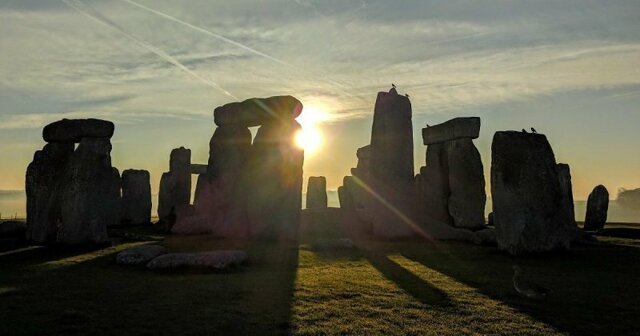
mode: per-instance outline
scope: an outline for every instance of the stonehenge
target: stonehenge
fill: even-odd
[[[607,189],[602,185],[597,185],[592,191],[588,197],[586,215],[585,214],[584,230],[590,231],[594,231],[603,229],[607,219],[609,200],[609,194]]]
[[[409,218],[414,217],[413,196],[414,173],[413,148],[412,115],[411,104],[408,97],[399,94],[393,87],[389,92],[379,92],[375,103],[373,123],[371,135],[371,146],[369,180],[372,193],[382,197],[373,197],[370,210],[373,221],[372,226],[374,235],[387,238],[395,238],[411,236],[414,232]]]
[[[108,121],[95,119],[64,119],[45,126],[43,130],[43,138],[47,143],[42,150],[36,152],[26,171],[25,187],[27,195],[27,238],[35,243],[100,244],[108,242],[107,227],[119,224],[120,218],[120,176],[118,170],[111,165],[111,144],[110,139],[114,131],[114,124]]]
[[[493,219],[497,236],[498,247],[515,255],[540,252],[546,252],[558,249],[567,249],[574,238],[575,223],[566,208],[566,169],[562,168],[560,174],[553,151],[546,137],[541,134],[526,133],[514,131],[495,132],[492,145],[491,186],[493,206]],[[558,175],[564,175],[562,181]]]
[[[161,177],[158,198],[158,216],[161,221],[166,220],[173,214],[183,210],[190,204],[191,192],[191,150],[181,147],[172,150],[170,156],[170,167],[169,172],[163,173]]]
[[[171,231],[175,233],[189,234],[204,233],[229,238],[243,238],[252,237],[295,240],[297,236],[302,200],[302,169],[304,154],[293,142],[294,135],[302,128],[294,119],[302,112],[302,102],[291,96],[276,96],[267,98],[254,98],[221,106],[214,110],[214,121],[217,126],[210,141],[209,160],[205,171],[200,167],[191,165],[191,172],[199,174],[192,209],[182,214],[176,211],[176,222]],[[161,195],[170,195],[174,193],[169,187],[171,178],[167,177],[166,187],[161,189]],[[260,126],[252,143],[249,127]],[[167,206],[162,206],[162,214],[170,215]],[[189,204],[188,200],[181,200],[181,204]],[[160,196],[171,200],[171,196]]]
[[[485,228],[484,211],[486,201],[484,171],[480,155],[472,141],[479,136],[480,126],[480,118],[474,117],[467,118],[456,118],[441,124],[427,127],[422,129],[423,143],[427,145],[426,160],[426,165],[421,167],[419,176],[420,184],[420,216],[428,221],[436,221],[457,227],[475,230]]]
[[[129,169],[122,172],[122,210],[121,214],[123,223],[134,224],[146,224],[151,222],[151,209],[152,205],[151,198],[151,194],[150,175],[148,171],[142,170]]]
[[[326,182],[326,178],[323,176],[311,176],[308,180],[306,198],[306,209],[320,209],[327,208],[328,202],[327,197]]]

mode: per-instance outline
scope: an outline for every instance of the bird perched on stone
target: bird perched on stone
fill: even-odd
[[[532,127],[531,128],[532,133],[537,133],[536,129]]]
[[[405,93],[405,97],[409,98],[409,95]]]
[[[522,279],[522,271],[519,265],[513,265],[514,274],[513,279],[513,285],[518,294],[524,297],[531,299],[537,299],[537,300],[545,298],[550,291],[548,289],[524,279]]]
[[[396,88],[396,86],[393,82],[392,84],[392,88]]]
[[[427,123],[426,126],[427,128],[431,126]]]
[[[522,132],[523,133],[527,133],[525,129],[523,127]]]

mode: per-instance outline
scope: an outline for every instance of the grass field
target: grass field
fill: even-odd
[[[578,247],[566,254],[533,258],[515,258],[500,253],[494,248],[459,243],[393,242],[357,241],[354,250],[313,250],[306,244],[252,244],[244,241],[222,242],[206,237],[156,237],[172,251],[190,251],[226,248],[241,248],[249,251],[250,263],[237,269],[223,273],[154,273],[141,268],[124,267],[114,264],[114,253],[139,243],[123,243],[98,251],[66,251],[43,248],[0,254],[0,335],[38,334],[129,335],[162,335],[239,334],[258,335],[281,334],[321,335],[325,334],[444,335],[478,334],[531,335],[572,334],[581,335],[620,335],[638,333],[637,320],[640,315],[640,245],[634,240],[609,239],[601,246]],[[544,301],[534,301],[518,297],[512,287],[512,267],[515,263],[521,265],[534,281],[553,290]]]

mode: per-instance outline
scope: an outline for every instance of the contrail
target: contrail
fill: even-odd
[[[201,27],[196,26],[160,11],[154,9],[143,5],[137,2],[130,0],[121,0],[132,5],[140,8],[177,23],[181,24],[205,34],[212,37],[216,38],[253,53],[285,66],[293,68],[298,69],[298,68],[292,65],[274,57],[254,49],[248,46],[220,35],[212,32]]]
[[[198,80],[204,84],[216,89],[233,98],[239,99],[233,95],[218,84],[201,76],[187,67],[175,58],[162,50],[146,42],[139,39],[132,35],[115,23],[95,11],[89,12],[92,9],[85,9],[79,7],[81,6],[87,8],[80,0],[74,0],[75,4],[68,0],[60,0],[66,5],[98,23],[117,31],[130,40],[147,50],[155,54],[159,57],[175,66]]]
[[[284,66],[300,72],[308,72],[308,71],[293,65],[243,44],[198,26],[192,24],[160,11],[149,7],[132,0],[120,0],[122,1],[159,16],[190,28],[207,35],[223,41],[262,57]],[[342,89],[341,93],[354,99],[359,100],[364,102],[365,100],[355,95],[345,91],[347,86],[336,81],[324,78],[326,79],[320,79],[334,86]]]

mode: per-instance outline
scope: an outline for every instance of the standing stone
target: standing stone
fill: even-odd
[[[413,189],[414,175],[412,116],[411,104],[407,96],[398,95],[394,88],[387,92],[379,92],[377,98],[375,107],[371,138],[370,183],[373,190],[379,197],[375,197],[372,201],[373,234],[382,237],[391,238],[411,236],[415,233],[411,223],[414,213]]]
[[[420,202],[419,210],[427,223],[433,221],[450,225],[454,222],[449,213],[449,198],[450,194],[449,181],[449,171],[448,167],[449,161],[446,151],[443,144],[432,144],[427,147],[426,156],[426,166],[421,167],[420,172],[422,179],[422,196],[418,198]]]
[[[575,229],[577,227],[575,219],[574,200],[573,196],[572,187],[570,168],[568,164],[558,163],[557,168],[558,176],[562,194],[562,210],[567,218],[569,218],[569,225]]]
[[[244,238],[248,237],[249,223],[247,208],[248,196],[250,188],[247,179],[249,178],[247,169],[251,150],[251,134],[247,126],[225,125],[217,127],[210,141],[210,152],[206,180],[202,182],[205,187],[202,192],[198,192],[198,202],[193,201],[196,208],[196,216],[201,216],[208,221],[211,233],[221,237],[234,238]]]
[[[191,150],[181,147],[172,150],[170,156],[170,171],[163,173],[160,183],[158,210],[158,217],[162,220],[173,213],[175,214],[178,209],[189,205],[191,196]]]
[[[607,189],[602,185],[598,185],[593,189],[588,198],[586,215],[585,217],[584,230],[593,231],[603,229],[607,219],[609,200],[609,194]]]
[[[546,137],[541,134],[533,134],[511,131],[495,132],[492,145],[492,161],[491,174],[494,222],[499,248],[514,254],[549,251],[569,248],[570,242],[574,237],[570,227],[571,220],[563,209],[563,195],[558,175],[554,153]]]
[[[299,123],[292,121],[264,125],[259,128],[253,143],[250,167],[251,171],[249,177],[251,184],[255,186],[249,194],[249,210],[252,235],[270,238],[277,238],[293,240],[297,239],[301,207],[302,179],[302,173],[304,154],[293,142],[294,136],[301,128]]]
[[[366,209],[372,207],[370,193],[367,189],[370,184],[370,170],[371,150],[371,146],[368,145],[357,149],[357,167],[351,169],[352,177],[347,178],[345,177],[343,185],[348,189],[352,196],[353,203],[357,209]]]
[[[148,171],[144,170],[139,170],[129,169],[122,172],[122,222],[135,225],[140,224],[148,224],[151,220],[151,196],[150,175]]]
[[[56,238],[58,227],[61,223],[61,182],[65,174],[66,167],[74,150],[74,143],[53,143],[45,145],[43,149],[36,152],[33,160],[27,167],[25,188],[27,199],[27,239],[37,243],[53,242]]]
[[[63,183],[61,212],[63,225],[59,229],[57,238],[59,242],[69,244],[100,243],[108,243],[107,226],[116,225],[119,221],[118,211],[120,190],[119,175],[116,169],[112,167],[110,158],[111,144],[108,138],[83,138],[72,156],[67,168]]]
[[[484,214],[486,201],[484,172],[480,154],[473,143],[471,138],[462,138],[446,142],[449,189],[448,210],[453,220],[454,226],[462,228],[473,229],[482,229],[485,225]]]
[[[353,211],[356,209],[355,208],[352,196],[348,189],[344,186],[340,186],[338,189],[338,193],[340,208],[347,211]]]
[[[324,176],[311,176],[308,180],[306,199],[306,209],[318,209],[327,208],[327,204],[326,179]]]

